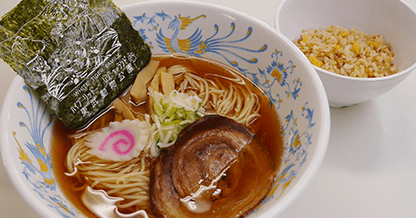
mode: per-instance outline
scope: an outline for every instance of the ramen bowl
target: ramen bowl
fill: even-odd
[[[329,137],[330,125],[329,107],[323,86],[315,71],[301,52],[288,40],[271,27],[255,18],[234,10],[214,5],[190,2],[158,1],[130,5],[122,8],[131,21],[134,28],[138,30],[144,40],[151,46],[153,54],[177,53],[211,59],[236,69],[260,87],[278,113],[281,121],[281,131],[270,134],[282,134],[284,149],[278,174],[268,195],[247,217],[276,217],[292,204],[308,186],[318,169],[324,157]],[[52,115],[39,100],[38,96],[26,85],[21,77],[16,76],[7,93],[1,113],[1,152],[7,172],[14,186],[28,205],[41,217],[84,217],[63,192],[64,187],[59,185],[53,171],[57,166],[52,166],[51,137],[56,123]],[[186,48],[168,43],[178,39],[186,40],[192,45]]]
[[[330,72],[319,67],[313,66],[321,79],[326,91],[330,105],[336,107],[347,106],[375,99],[395,87],[405,79],[412,71],[416,66],[416,57],[414,39],[414,34],[416,34],[416,12],[402,1],[376,0],[357,0],[347,1],[337,0],[331,1],[315,0],[311,1],[305,0],[283,0],[276,12],[275,21],[275,25],[276,29],[291,41],[300,39],[301,31],[313,28],[318,30],[324,27],[337,26],[343,27],[348,29],[353,28],[364,32],[369,35],[379,34],[384,38],[386,42],[391,44],[391,48],[395,55],[393,63],[399,67],[399,72],[390,76],[375,78],[359,78],[344,76]]]

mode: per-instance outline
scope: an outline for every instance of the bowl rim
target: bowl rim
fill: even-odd
[[[329,71],[311,64],[314,69],[319,73],[322,73],[328,76],[333,77],[339,79],[343,79],[355,82],[380,83],[379,82],[386,80],[392,80],[398,77],[406,76],[416,68],[416,62],[410,66],[402,70],[398,69],[401,70],[395,74],[381,77],[373,78],[360,78],[342,75]],[[287,2],[292,1],[290,0],[282,0],[282,1],[279,5],[275,13],[274,20],[274,26],[276,30],[280,33],[286,38],[288,38],[281,32],[280,25],[280,18],[282,11],[282,9]],[[397,2],[402,4],[406,7],[416,16],[416,10],[411,7],[405,2],[402,0],[398,0]],[[290,39],[288,40],[293,44],[294,44]],[[300,52],[306,57],[302,51]],[[296,45],[295,47],[300,50]]]
[[[306,68],[310,75],[311,81],[317,93],[316,99],[320,112],[318,116],[321,128],[317,132],[315,137],[317,137],[316,145],[316,149],[313,150],[314,154],[310,161],[310,165],[306,168],[304,173],[300,178],[298,183],[294,186],[292,191],[284,196],[281,196],[279,201],[275,206],[281,205],[278,208],[272,207],[264,211],[261,217],[275,217],[281,214],[297,200],[310,184],[320,167],[323,161],[329,141],[330,127],[330,114],[329,105],[324,87],[316,71],[309,62],[302,52],[281,33],[274,28],[263,21],[255,17],[240,11],[225,6],[204,2],[196,2],[188,0],[158,0],[156,1],[136,2],[120,6],[121,10],[125,11],[127,8],[145,5],[172,4],[170,3],[181,4],[189,4],[198,6],[207,7],[224,12],[228,12],[246,18],[272,32],[297,53],[300,62],[304,62]],[[7,140],[3,137],[0,141],[0,150],[3,157],[3,163],[10,180],[12,181],[14,187],[25,201],[35,212],[43,217],[50,217],[51,215],[48,210],[43,210],[44,205],[35,201],[32,196],[25,193],[26,187],[22,189],[23,183],[18,173],[13,165],[9,166],[14,160],[11,156],[6,154],[6,150],[9,155],[9,149],[6,144]],[[11,110],[11,104],[4,104],[1,111],[0,120],[0,133],[7,133],[6,121],[10,119],[8,112]],[[11,96],[14,88],[21,82],[20,76],[16,75],[6,94],[4,103],[8,103],[12,101],[13,96]]]

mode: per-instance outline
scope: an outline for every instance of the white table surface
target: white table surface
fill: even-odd
[[[286,218],[300,217],[311,218],[367,218],[371,217],[386,218],[407,218],[416,217],[416,75],[414,71],[406,80],[393,90],[375,100],[346,108],[338,109],[331,108],[331,133],[327,153],[320,169],[310,185],[299,199],[286,211],[279,217]],[[27,217],[34,218],[38,217],[25,203],[13,188],[6,174],[4,166],[0,163],[0,218],[20,218]],[[275,11],[282,0],[199,0],[233,8],[251,15],[273,26]],[[8,65],[0,60],[0,108],[4,99],[7,90],[15,74]],[[0,15],[4,14],[15,6],[20,0],[0,0]],[[113,0],[119,6],[136,2],[141,0]],[[416,8],[416,0],[405,0],[411,7]]]

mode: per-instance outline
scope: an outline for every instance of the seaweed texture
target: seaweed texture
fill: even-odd
[[[0,57],[11,66],[40,97],[68,128],[81,128],[86,125],[110,104],[117,97],[130,86],[141,69],[147,65],[151,57],[150,47],[143,40],[137,31],[133,29],[130,21],[124,13],[109,0],[57,0],[53,1],[41,0],[23,0],[0,20]]]

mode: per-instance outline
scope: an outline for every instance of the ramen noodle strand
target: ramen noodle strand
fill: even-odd
[[[235,111],[233,112],[237,113],[237,110],[235,110],[237,106],[237,103],[238,99],[240,99],[242,98],[239,98],[239,95],[238,89],[234,86],[233,85],[233,90],[235,93],[235,97],[233,98],[232,99],[230,104],[228,104],[228,109],[226,110],[231,111]]]
[[[81,140],[72,146],[67,155],[67,169],[69,173],[76,171],[75,176],[80,182],[87,185],[80,187],[73,187],[78,190],[83,190],[88,185],[95,189],[102,189],[112,196],[125,199],[117,204],[121,208],[129,208],[134,206],[134,208],[149,209],[148,191],[150,171],[145,163],[146,158],[145,157],[146,153],[144,152],[137,158],[127,161],[121,161],[117,162],[102,160],[87,152],[89,148],[84,144],[85,140]]]
[[[239,121],[245,120],[245,117],[250,115],[251,111],[254,106],[255,102],[254,101],[256,100],[253,100],[252,96],[248,96],[244,89],[244,96],[246,100],[242,111],[241,112],[239,116],[237,116],[237,120],[241,120]]]
[[[226,116],[239,122],[247,125],[259,116],[257,107],[258,103],[258,99],[252,99],[251,94],[255,95],[244,87],[237,89],[233,84],[227,84],[228,88],[216,77],[212,79],[214,80],[203,78],[192,73],[194,72],[187,68],[175,67],[171,67],[169,72],[170,72],[176,75],[182,75],[176,77],[175,83],[179,85],[179,91],[185,93],[194,94],[203,99],[203,107],[212,109],[216,113],[220,115]],[[177,69],[184,70],[183,75],[173,71],[173,69]]]
[[[229,88],[229,90],[227,92],[228,95],[225,96],[225,98],[218,107],[219,107],[219,111],[222,111],[223,114],[228,114],[232,109],[234,105],[236,97],[238,97],[237,93],[235,91],[235,86],[231,85]]]
[[[234,109],[235,113],[238,114],[242,111],[243,103],[244,100],[243,99],[241,96],[241,91],[239,91],[240,95],[236,98],[236,101]]]
[[[249,124],[251,124],[254,120],[260,116],[259,113],[260,108],[255,106],[257,105],[259,101],[257,96],[255,95],[254,94],[255,102],[254,107],[256,108],[255,111],[255,113],[249,114],[247,118],[246,116],[246,122]]]
[[[232,95],[233,97],[233,88],[232,86],[224,93],[223,97],[216,106],[216,111],[223,114],[227,114],[228,111],[227,111],[223,109],[226,104],[230,102]]]
[[[149,189],[148,187],[144,186],[144,183],[143,186],[137,186],[139,187],[124,190],[120,190],[118,194],[123,195],[127,195],[131,193],[140,192],[148,191]]]
[[[201,94],[204,95],[203,101],[203,105],[206,105],[208,101],[209,95],[209,91],[208,93],[209,87],[209,86],[208,82],[204,79],[194,74],[190,73],[186,73],[187,79],[193,79],[191,80],[195,81],[195,88],[199,89],[199,93],[203,93]],[[199,83],[199,84],[196,82],[197,80]]]
[[[130,202],[126,204],[119,203],[118,206],[120,208],[127,208],[131,207],[135,205],[138,205],[144,206],[146,205],[140,203],[143,202],[145,199],[146,201],[149,199],[141,198],[143,199],[138,199]]]

